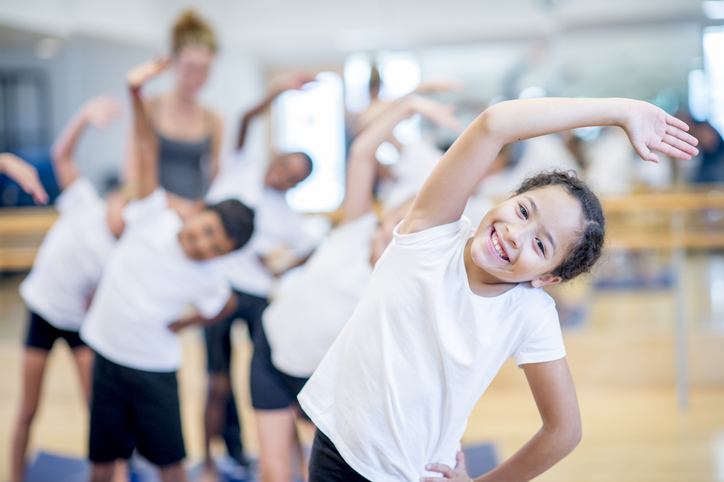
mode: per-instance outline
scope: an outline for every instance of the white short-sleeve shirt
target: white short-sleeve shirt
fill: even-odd
[[[371,259],[371,242],[378,224],[376,215],[371,212],[331,231],[325,241],[303,267],[302,272],[290,287],[281,292],[265,311],[262,318],[265,332],[271,348],[273,364],[280,370],[295,377],[310,377],[354,311],[361,298],[372,273]]]
[[[262,262],[262,258],[278,251],[283,251],[299,258],[307,256],[315,247],[315,242],[307,234],[303,224],[303,216],[291,209],[286,200],[286,193],[264,186],[264,172],[260,165],[247,157],[243,149],[235,151],[228,159],[224,168],[214,181],[205,199],[207,203],[216,203],[228,199],[239,199],[255,210],[254,233],[248,243],[240,250],[223,257],[222,266],[233,288],[238,291],[264,298],[268,297],[276,278],[269,268]]]
[[[422,476],[440,476],[424,470],[425,465],[434,461],[455,467],[455,457],[471,411],[506,359],[514,356],[518,364],[552,361],[566,356],[554,301],[542,290],[522,283],[495,298],[476,296],[470,289],[464,262],[465,243],[475,233],[466,217],[456,222],[405,235],[395,234],[392,242],[376,265],[366,291],[352,316],[299,396],[302,407],[318,428],[330,438],[349,465],[364,477],[377,482],[418,480]]]
[[[168,329],[168,325],[181,317],[186,306],[192,303],[205,318],[213,318],[219,314],[231,297],[231,289],[216,260],[195,261],[187,257],[177,237],[183,223],[177,213],[168,207],[165,190],[159,189],[145,198],[131,203],[124,210],[126,228],[109,260],[81,331],[82,338],[96,351],[106,358],[118,364],[139,370],[163,372],[174,371],[180,367],[182,358],[179,336]]]
[[[222,266],[233,288],[238,291],[265,298],[269,295],[275,280],[274,275],[261,259],[278,251],[285,251],[298,258],[303,258],[313,251],[315,243],[305,232],[302,215],[292,210],[286,200],[285,193],[265,186],[258,203],[255,207],[254,232],[248,243],[241,250],[222,257]]]
[[[107,222],[107,207],[105,202],[86,178],[80,177],[64,190],[57,200],[55,205],[60,215],[43,240],[30,273],[20,286],[20,293],[29,310],[39,315],[56,328],[69,331],[78,331],[84,318],[91,297],[100,279],[105,264],[116,242]]]

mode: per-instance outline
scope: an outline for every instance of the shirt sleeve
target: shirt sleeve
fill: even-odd
[[[209,319],[216,317],[224,308],[232,294],[231,288],[227,280],[223,275],[221,270],[217,270],[217,274],[211,278],[205,290],[200,290],[196,299],[194,305],[203,317]]]
[[[87,210],[92,207],[103,201],[94,187],[86,177],[78,177],[71,185],[66,188],[56,200],[55,206],[59,213],[65,214]]]
[[[445,249],[446,244],[456,242],[457,238],[462,235],[471,235],[470,223],[467,218],[463,217],[455,222],[436,226],[424,230],[409,234],[399,234],[399,230],[402,222],[396,226],[393,232],[393,243],[398,246],[409,247],[417,246],[422,247],[432,247]]]
[[[163,188],[157,188],[155,191],[144,198],[132,201],[123,209],[123,217],[126,224],[126,230],[135,226],[155,222],[158,218],[168,206],[166,192]]]
[[[554,305],[549,310],[545,310],[542,317],[543,321],[524,341],[515,351],[513,355],[518,366],[530,363],[539,363],[561,359],[566,356],[566,353],[559,320],[557,312]]]

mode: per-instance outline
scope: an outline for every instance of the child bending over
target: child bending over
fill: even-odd
[[[183,219],[169,207],[164,190],[158,187],[158,142],[144,111],[139,90],[146,81],[168,67],[168,60],[154,60],[138,66],[129,73],[128,80],[133,102],[135,143],[140,161],[138,184],[141,198],[129,204],[123,212],[126,228],[109,260],[81,331],[81,336],[96,353],[93,375],[93,397],[91,405],[89,455],[92,465],[91,480],[106,481],[112,479],[115,460],[128,458],[134,448],[159,468],[162,481],[186,481],[181,462],[185,455],[181,424],[176,374],[182,359],[181,342],[175,331],[192,323],[209,324],[226,316],[235,309],[236,300],[215,258],[242,247],[251,236],[253,228],[253,212],[239,201],[229,200],[206,206]],[[179,320],[187,304],[194,305],[199,314]]]
[[[569,280],[589,270],[601,253],[605,223],[599,199],[579,180],[564,173],[543,174],[525,181],[513,196],[488,212],[476,230],[462,214],[467,200],[504,144],[582,126],[615,125],[622,127],[642,159],[658,161],[649,148],[686,160],[696,153],[696,140],[686,133],[687,125],[648,103],[623,99],[561,99],[549,98],[503,102],[490,107],[467,128],[431,173],[377,265],[360,304],[299,396],[300,404],[318,428],[310,461],[310,481],[469,481],[459,446],[470,412],[506,359],[514,357],[526,376],[542,418],[542,429],[509,460],[476,481],[528,481],[551,467],[574,449],[581,437],[580,415],[554,303],[540,287]]]
[[[93,358],[92,352],[79,337],[79,331],[93,293],[99,281],[106,262],[123,228],[121,211],[129,198],[119,190],[112,191],[103,199],[88,180],[81,175],[74,160],[73,152],[78,141],[89,125],[100,129],[116,118],[121,112],[120,102],[104,96],[88,100],[76,114],[56,140],[51,151],[52,166],[62,193],[54,203],[60,215],[43,240],[29,275],[20,286],[20,293],[29,311],[29,320],[23,360],[23,388],[19,414],[13,440],[12,459],[12,482],[23,481],[25,466],[25,458],[31,425],[38,407],[42,382],[48,356],[56,340],[62,337],[70,347],[77,366],[85,398],[90,401],[91,370]],[[24,172],[22,185],[31,185],[36,199],[47,201],[47,195],[37,179],[37,171],[28,165]],[[11,171],[18,173],[17,167]]]
[[[295,398],[351,315],[362,296],[375,264],[391,240],[393,228],[401,221],[410,203],[406,202],[383,213],[379,219],[374,210],[374,188],[377,163],[374,152],[400,121],[416,113],[442,126],[455,129],[459,127],[450,107],[420,97],[409,97],[392,106],[367,127],[355,140],[348,155],[346,191],[342,223],[330,233],[325,242],[303,267],[299,278],[276,298],[262,316],[263,324],[257,330],[250,374],[252,397],[263,397],[274,402],[267,410],[255,410],[260,439],[263,482],[290,482],[294,479],[292,459],[297,441],[295,421],[298,410]],[[341,271],[344,277],[341,281],[337,276]],[[273,418],[276,424],[268,423]]]

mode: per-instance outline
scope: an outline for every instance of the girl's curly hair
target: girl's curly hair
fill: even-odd
[[[563,281],[567,281],[589,271],[600,257],[604,243],[605,227],[605,219],[600,201],[590,188],[572,171],[547,171],[524,180],[517,190],[516,195],[547,186],[561,186],[580,202],[584,221],[583,230],[579,233],[580,237],[579,241],[571,248],[568,257],[550,273],[561,277]]]

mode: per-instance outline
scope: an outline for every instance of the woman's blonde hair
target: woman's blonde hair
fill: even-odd
[[[194,10],[190,9],[182,13],[177,19],[174,25],[172,35],[172,51],[173,55],[177,55],[185,46],[201,46],[206,47],[214,54],[217,49],[216,39],[213,31],[209,24],[202,19]]]

